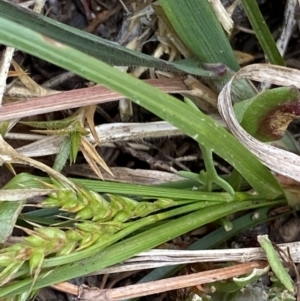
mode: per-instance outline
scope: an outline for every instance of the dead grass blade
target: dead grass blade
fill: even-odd
[[[118,100],[123,97],[120,93],[111,90],[102,86],[91,87],[69,91],[43,97],[39,97],[13,103],[5,104],[0,108],[0,121],[26,117],[41,114],[57,111],[91,105]],[[145,80],[145,82],[154,86],[168,93],[179,93],[188,92],[188,89],[184,83],[182,78],[177,78],[175,79],[165,79]]]

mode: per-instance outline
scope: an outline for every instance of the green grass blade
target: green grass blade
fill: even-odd
[[[13,202],[10,202],[0,201],[0,244],[5,243],[6,241],[11,235],[15,225],[15,223],[19,215],[23,208],[24,202],[17,201]]]
[[[212,206],[199,210],[156,227],[115,244],[107,248],[102,252],[81,261],[75,262],[69,265],[58,267],[50,272],[40,274],[32,288],[36,289],[73,278],[81,276],[123,261],[143,251],[148,250],[162,243],[203,225],[238,211],[263,207],[271,204],[268,202],[254,204],[252,201],[246,202],[231,203],[223,206]],[[31,286],[32,279],[25,279],[15,283],[11,284],[1,288],[0,297],[9,297],[23,292]]]
[[[70,136],[66,136],[64,139],[64,140],[60,146],[59,151],[56,156],[54,163],[52,167],[55,170],[60,172],[64,167],[66,164],[66,163],[70,156],[71,142],[71,138]]]
[[[289,292],[294,293],[295,291],[295,286],[293,281],[291,277],[286,269],[283,264],[279,254],[278,253],[275,249],[272,243],[269,239],[268,235],[258,235],[257,239],[260,245],[264,250],[265,251],[268,262],[273,271],[276,276],[284,286]],[[288,251],[284,251],[285,255],[287,259],[288,260],[289,260],[288,256]]]
[[[279,52],[275,42],[272,35],[269,30],[263,17],[260,11],[256,0],[241,0],[244,9],[250,22],[258,40],[264,52],[268,59],[271,64],[281,65],[284,66],[285,64],[284,60]]]
[[[56,40],[71,46],[83,52],[113,65],[124,66],[141,66],[152,67],[163,70],[176,71],[193,74],[201,76],[210,76],[212,73],[202,69],[198,66],[192,66],[164,61],[138,52],[136,52],[112,42],[80,30],[71,27],[56,21],[15,4],[4,1],[0,1],[0,17],[16,22],[25,27],[29,28]]]
[[[10,237],[15,226],[16,221],[23,208],[24,202],[22,201],[18,201],[12,202],[10,201],[0,200],[0,244],[5,243],[8,238]],[[1,189],[9,189],[8,185],[6,185]]]
[[[228,162],[241,173],[241,174],[258,193],[267,197],[276,197],[282,193],[281,187],[267,168],[260,163],[258,159],[234,137],[210,118],[201,112],[194,110],[184,103],[169,95],[143,82],[75,49],[57,42],[7,19],[0,18],[0,43],[14,47],[43,59],[75,73],[87,79],[103,85],[122,94],[137,104],[142,106],[158,116],[174,125],[202,145],[213,151]],[[1,109],[0,111],[0,121],[1,119]]]
[[[244,192],[236,192],[234,196],[228,193],[216,192],[206,192],[194,190],[181,189],[153,186],[146,186],[133,184],[121,183],[106,182],[98,180],[74,179],[70,179],[75,183],[99,193],[117,194],[135,196],[141,196],[145,198],[149,197],[158,198],[167,198],[177,200],[182,200],[187,202],[192,201],[206,201],[212,203],[227,203],[239,200],[239,201],[256,200],[258,196]],[[30,174],[22,173],[16,176],[6,185],[7,189],[15,189],[22,185],[23,187],[34,188],[44,188],[43,183],[52,183],[50,178],[42,177],[38,177]]]
[[[264,207],[244,215],[232,221],[233,228],[229,231],[225,231],[224,227],[221,227],[205,236],[189,246],[186,250],[202,250],[214,248],[221,244],[225,242],[232,237],[245,230],[267,221],[277,218],[279,216],[269,217],[268,213],[272,207]],[[168,266],[157,268],[150,272],[139,281],[136,283],[143,283],[157,280],[166,278],[171,276],[184,267],[184,265],[175,265],[171,266]],[[136,298],[134,299],[130,299],[125,301],[132,301],[140,299]],[[256,219],[253,218],[254,214],[257,214],[258,218]]]
[[[215,91],[219,92],[239,68],[238,63],[228,39],[217,17],[212,8],[209,0],[183,0],[179,1],[173,0],[159,0],[164,10],[164,11],[177,34],[193,54],[202,64],[205,63],[204,68],[208,70],[222,73],[223,76],[213,78],[208,82]],[[233,96],[236,101],[239,101],[253,97],[256,93],[255,89],[245,80],[234,81]],[[228,70],[224,73],[220,69],[220,63],[226,64]]]
[[[200,61],[204,63],[223,63],[236,72],[239,68],[239,67],[230,44],[219,21],[216,16],[208,0],[160,0],[159,2],[162,6],[166,14],[172,25],[181,39],[185,44]]]

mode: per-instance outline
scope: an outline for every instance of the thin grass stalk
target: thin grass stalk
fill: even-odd
[[[253,29],[258,40],[268,60],[272,64],[284,66],[286,65],[279,51],[271,33],[260,11],[256,0],[241,0],[244,9]]]

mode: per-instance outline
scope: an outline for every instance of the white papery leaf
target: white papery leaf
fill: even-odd
[[[238,138],[246,147],[261,160],[261,162],[271,169],[279,174],[289,177],[299,182],[300,182],[300,157],[292,153],[277,148],[265,143],[259,141],[247,133],[239,124],[235,116],[232,104],[231,93],[232,84],[234,80],[243,79],[247,79],[262,82],[268,82],[280,86],[294,86],[300,90],[300,71],[294,69],[283,67],[264,64],[255,64],[242,68],[225,86],[219,95],[218,100],[218,109],[227,126],[234,136]]]

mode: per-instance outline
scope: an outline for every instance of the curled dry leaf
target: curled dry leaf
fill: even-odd
[[[222,90],[218,98],[218,108],[221,115],[227,126],[234,136],[236,137],[269,168],[277,173],[288,177],[300,182],[300,157],[294,154],[264,143],[257,140],[247,133],[239,124],[235,116],[232,105],[231,92],[233,81],[240,79],[248,79],[260,82],[268,82],[280,86],[294,86],[300,90],[300,71],[293,69],[284,67],[261,64],[255,64],[243,68],[237,73],[231,79]]]

